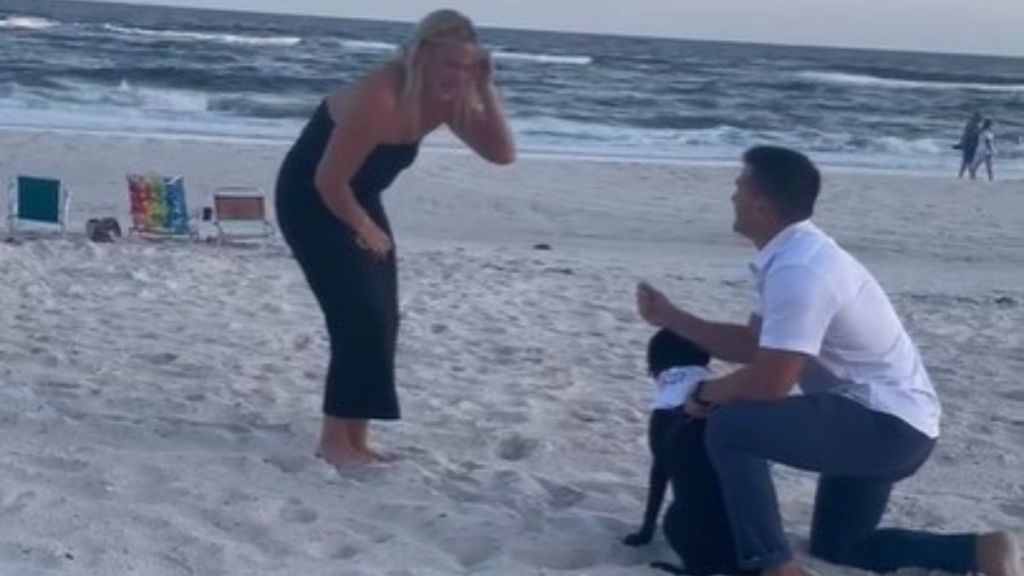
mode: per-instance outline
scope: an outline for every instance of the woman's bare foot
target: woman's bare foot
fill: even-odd
[[[369,423],[364,420],[349,420],[345,422],[346,435],[349,445],[375,462],[383,463],[394,462],[397,458],[395,455],[378,451],[370,446],[369,441]]]
[[[399,454],[388,452],[381,452],[373,448],[367,447],[361,450],[362,452],[371,458],[376,462],[383,463],[390,463],[398,461],[400,458]]]
[[[978,536],[976,541],[977,569],[986,576],[1024,576],[1024,568],[1021,563],[1020,551],[1014,538],[1006,532],[994,532]]]
[[[322,442],[316,452],[316,456],[334,467],[338,469],[347,469],[369,465],[375,461],[372,457],[354,448],[346,443],[336,443],[329,445]]]
[[[316,452],[316,456],[324,460],[336,468],[340,469],[364,466],[373,463],[374,459],[352,443],[348,431],[348,422],[341,419],[325,416],[323,422],[319,445]]]

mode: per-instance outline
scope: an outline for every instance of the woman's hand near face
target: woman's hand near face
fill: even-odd
[[[479,50],[479,58],[476,71],[476,85],[479,91],[485,90],[490,87],[493,81],[494,73],[494,64],[493,57],[490,51],[481,47]],[[481,97],[485,96],[482,92]]]

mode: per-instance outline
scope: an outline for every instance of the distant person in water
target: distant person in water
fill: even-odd
[[[993,164],[993,158],[997,152],[995,145],[995,137],[992,130],[993,122],[992,118],[986,118],[981,125],[971,171],[971,179],[976,178],[978,168],[984,165],[986,169],[989,181],[994,181]]]
[[[974,112],[966,124],[963,131],[959,142],[956,147],[961,151],[962,160],[958,176],[961,179],[973,165],[975,158],[975,154],[979,139],[980,126],[982,121],[982,115],[978,112]]]
[[[396,59],[373,71],[356,84],[326,96],[285,159],[276,186],[276,206],[281,230],[325,315],[331,353],[327,377],[318,455],[336,467],[358,466],[382,459],[368,442],[369,419],[392,420],[401,417],[395,382],[395,357],[399,319],[396,256],[390,227],[380,195],[415,160],[422,138],[444,125],[478,154],[493,163],[508,164],[515,159],[515,147],[493,79],[491,55],[481,47],[474,25],[466,16],[451,10],[440,10],[425,16]]]

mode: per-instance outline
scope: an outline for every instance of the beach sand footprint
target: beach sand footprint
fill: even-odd
[[[304,524],[311,524],[317,521],[319,515],[315,510],[304,505],[302,501],[293,497],[287,501],[281,509],[278,516],[284,521],[289,523]]]
[[[37,395],[43,398],[61,400],[74,400],[80,398],[83,394],[83,387],[79,384],[75,382],[59,381],[52,381],[46,380],[33,385],[34,390]]]
[[[77,473],[87,470],[90,466],[88,462],[75,458],[56,455],[35,455],[30,460],[33,465],[41,469],[53,472],[72,473]]]
[[[1000,511],[1013,518],[1024,522],[1024,498],[1018,498],[1018,499],[1007,501],[999,505]]]
[[[532,541],[512,546],[511,555],[518,560],[534,567],[560,571],[578,571],[593,567],[598,563],[599,559],[594,550],[587,546],[555,540],[542,541]]]
[[[275,532],[272,527],[232,508],[226,507],[222,509],[206,509],[201,511],[201,515],[208,527],[218,530],[222,537],[267,555],[278,557],[290,556],[294,553],[294,546],[283,539],[280,534]]]
[[[163,366],[168,365],[176,361],[179,357],[179,355],[171,352],[154,352],[150,353],[137,354],[136,358],[144,362],[159,366]]]
[[[314,461],[313,457],[309,456],[292,454],[276,454],[263,459],[264,462],[286,474],[295,474],[306,470]]]
[[[37,497],[35,490],[25,490],[17,493],[9,497],[0,491],[0,518],[12,519],[29,507],[29,506]]]
[[[998,395],[1010,401],[1024,403],[1024,389],[1018,389],[1016,390],[1010,390],[997,392]]]
[[[503,543],[501,539],[493,534],[488,534],[486,530],[476,531],[458,531],[454,534],[450,534],[441,538],[437,545],[441,549],[448,554],[465,569],[471,570],[487,562],[499,554],[502,550]]]
[[[500,440],[497,447],[496,452],[497,457],[506,461],[515,462],[528,459],[540,446],[540,441],[534,438],[528,437],[518,433],[513,433]]]
[[[585,499],[585,493],[581,490],[572,486],[548,480],[537,476],[535,479],[539,485],[543,488],[547,496],[546,500],[549,505],[556,509],[565,509],[573,507]]]

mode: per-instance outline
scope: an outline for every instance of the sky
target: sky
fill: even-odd
[[[908,50],[1024,56],[1024,0],[514,0],[121,0],[136,4],[154,4],[413,21],[438,6],[460,9],[480,24],[491,26],[702,39]]]

